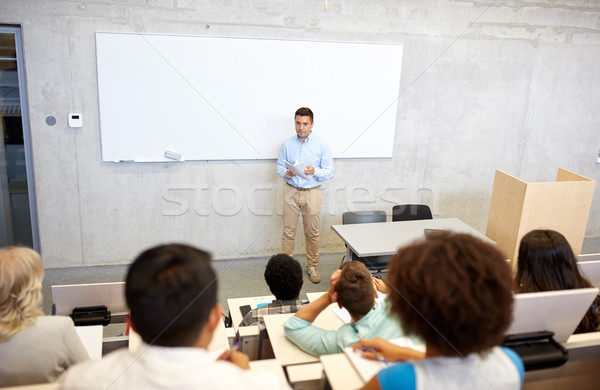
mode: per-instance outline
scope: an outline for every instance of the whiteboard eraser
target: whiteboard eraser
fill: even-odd
[[[174,152],[175,151],[166,150],[164,154],[165,157],[171,159],[175,160],[180,161],[182,157],[180,153]]]

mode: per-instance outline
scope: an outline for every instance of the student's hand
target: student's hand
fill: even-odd
[[[337,297],[338,299],[337,293],[335,290],[335,286],[339,280],[341,275],[341,270],[339,269],[335,271],[334,271],[330,278],[330,282],[329,286],[328,295],[330,303],[337,302]]]
[[[245,354],[241,352],[237,351],[225,351],[217,360],[225,360],[230,362],[234,364],[243,369],[249,369],[249,357]]]
[[[314,166],[308,165],[305,166],[305,172],[304,170],[305,175],[314,175],[315,170]]]
[[[397,361],[420,360],[425,358],[425,353],[406,347],[399,346],[388,341],[380,337],[368,340],[366,339],[360,341],[356,345],[352,346],[353,350],[360,349],[368,349],[362,353],[362,357],[373,360],[379,360],[375,352],[368,351],[370,349],[376,351],[384,358],[389,361]]]
[[[285,172],[286,176],[288,179],[294,177],[295,175],[294,173],[289,170],[285,170],[287,171]]]
[[[372,278],[372,281],[375,288],[376,289],[381,292],[385,294],[389,294],[389,289],[388,287],[383,280],[376,278]]]

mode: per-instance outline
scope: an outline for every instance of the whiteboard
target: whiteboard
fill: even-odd
[[[96,51],[102,161],[174,161],[164,156],[166,151],[173,151],[184,160],[277,159],[282,140],[294,135],[294,113],[298,107],[308,106],[315,114],[313,133],[322,137],[330,144],[334,158],[392,158],[397,115],[403,48],[401,44],[359,43],[119,33],[96,32]]]

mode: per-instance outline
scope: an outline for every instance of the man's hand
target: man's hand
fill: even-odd
[[[294,177],[295,175],[294,173],[289,170],[285,170],[287,171],[285,172],[286,176],[288,179]]]
[[[234,364],[243,369],[250,369],[249,362],[249,357],[245,354],[241,352],[237,351],[225,351],[217,360],[225,360],[230,362]]]
[[[304,170],[305,175],[314,175],[315,170],[314,166],[308,165],[305,166],[305,172]]]
[[[337,302],[338,295],[336,291],[335,290],[335,286],[339,280],[342,272],[339,268],[338,270],[334,271],[330,278],[330,282],[329,286],[328,295],[330,303]]]
[[[353,350],[359,349],[363,350],[362,357],[373,360],[379,360],[380,356],[384,358],[388,361],[397,361],[420,360],[425,358],[425,353],[411,348],[399,346],[381,338],[377,336],[377,338],[368,340],[366,339],[362,339],[356,344],[352,346]]]
[[[383,280],[375,278],[372,278],[372,280],[373,284],[376,289],[377,290],[385,294],[389,294],[389,289],[388,287]]]
[[[341,274],[341,270],[336,270],[332,275],[330,279],[330,284],[328,292],[325,293],[315,300],[304,306],[297,312],[296,312],[295,316],[299,318],[312,323],[321,312],[325,309],[332,303],[337,301],[337,294],[335,291],[335,286],[339,279]]]

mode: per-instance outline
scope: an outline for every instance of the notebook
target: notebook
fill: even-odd
[[[361,356],[364,351],[358,350],[353,350],[352,347],[345,347],[344,352],[354,368],[366,384],[369,380],[374,376],[382,369],[390,365],[396,364],[396,362],[383,363],[382,361],[366,359]],[[409,337],[401,337],[401,338],[390,340],[390,342],[400,346],[408,347],[420,351],[425,352],[425,345],[416,345]]]

